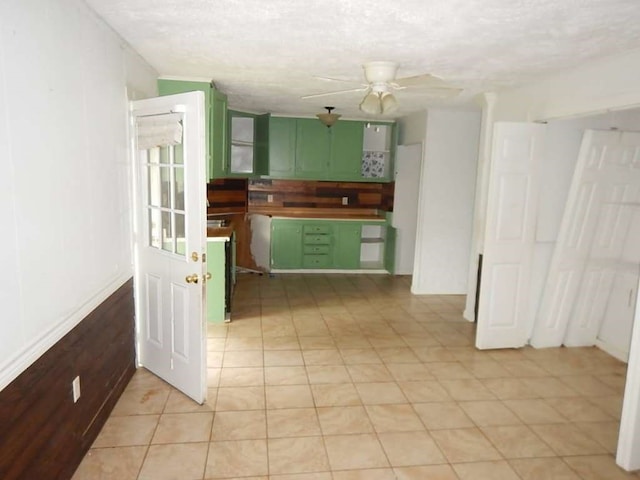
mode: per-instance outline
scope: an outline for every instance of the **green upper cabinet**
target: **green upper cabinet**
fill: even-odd
[[[296,137],[296,119],[284,117],[270,117],[268,121],[268,168],[269,176],[276,178],[295,178],[295,159]]]
[[[269,128],[270,114],[256,115],[255,151],[254,174],[257,175],[267,175],[269,172]]]
[[[226,166],[226,143],[227,133],[226,129],[227,101],[226,96],[215,89],[211,83],[173,80],[158,79],[158,94],[162,96],[201,90],[205,95],[206,160],[207,170],[207,178],[217,178],[225,176]]]
[[[331,180],[359,180],[361,175],[361,167],[363,148],[363,122],[343,121],[335,124],[330,128],[331,140],[331,152],[329,160],[328,177]]]
[[[328,128],[318,120],[310,119],[297,119],[296,138],[296,146],[295,169],[296,177],[310,179],[326,179],[331,151],[331,136]]]
[[[212,161],[210,178],[223,178],[228,174],[227,159],[228,142],[227,107],[227,97],[222,93],[212,88],[212,101],[211,122],[212,126],[211,135],[211,161]]]

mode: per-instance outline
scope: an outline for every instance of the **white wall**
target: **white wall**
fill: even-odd
[[[474,195],[480,124],[480,112],[449,109],[429,109],[425,116],[417,114],[400,119],[400,144],[423,143],[423,155],[418,212],[418,221],[412,287],[412,292],[416,294],[462,294],[466,292],[473,215]]]
[[[0,389],[4,387],[132,275],[130,176],[127,123],[128,119],[127,90],[138,96],[155,94],[156,73],[134,53],[81,0],[58,0],[51,2],[21,0],[2,2],[0,9],[0,142],[3,172],[0,176],[0,217],[2,221],[0,240],[0,301],[3,311],[0,321]]]

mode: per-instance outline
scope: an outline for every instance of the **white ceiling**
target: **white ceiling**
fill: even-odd
[[[529,83],[540,77],[602,57],[640,48],[640,0],[245,0],[87,0],[91,7],[163,76],[214,80],[219,89],[228,94],[230,108],[260,113],[265,112],[298,115],[310,115],[320,112],[325,105],[336,106],[336,112],[350,118],[368,118],[358,110],[362,92],[301,100],[303,95],[357,87],[363,80],[362,64],[367,61],[386,60],[399,62],[398,78],[430,73],[465,91],[455,100],[442,100],[409,90],[396,92],[401,108],[392,116],[397,117],[434,105],[451,104],[468,105],[478,93]],[[315,75],[353,81],[346,83],[317,79]]]

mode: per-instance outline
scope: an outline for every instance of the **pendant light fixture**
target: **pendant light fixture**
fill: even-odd
[[[341,116],[340,114],[335,114],[331,111],[336,107],[330,107],[328,106],[324,108],[327,110],[327,113],[321,113],[316,115],[321,122],[329,129]]]

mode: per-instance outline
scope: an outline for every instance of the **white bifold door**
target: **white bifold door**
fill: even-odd
[[[206,327],[204,313],[206,230],[205,108],[202,91],[131,102],[133,126],[135,133],[135,272],[138,360],[140,364],[199,403],[206,401]]]
[[[497,122],[494,127],[487,206],[482,275],[479,298],[476,343],[476,347],[480,349],[520,347],[526,344],[531,320],[529,312],[530,284],[539,186],[537,169],[540,157],[543,153],[545,125],[537,124]]]

